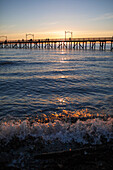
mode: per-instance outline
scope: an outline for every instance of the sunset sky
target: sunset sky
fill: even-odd
[[[34,34],[36,39],[39,38],[65,38],[65,31],[73,31],[73,37],[92,37],[113,36],[113,0],[0,0],[0,36],[7,35],[9,39],[21,39],[25,38],[26,33],[30,33]]]

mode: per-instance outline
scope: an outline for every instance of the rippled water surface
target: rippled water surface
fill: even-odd
[[[91,109],[89,111],[109,114],[113,114],[113,52],[97,51],[91,51],[59,50],[28,50],[16,49],[4,50],[0,50],[0,115],[1,118],[5,116],[10,115],[18,117],[32,116],[43,113],[48,114],[56,112],[58,113],[65,109],[66,110],[72,111],[80,109]]]

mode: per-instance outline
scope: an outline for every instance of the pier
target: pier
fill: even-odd
[[[99,50],[108,50],[113,51],[113,37],[109,37],[91,38],[66,38],[66,37],[63,39],[34,39],[34,38],[29,40],[28,41],[26,37],[26,40],[22,39],[23,40],[10,40],[0,41],[0,48],[4,48],[7,49],[11,48],[20,49],[58,49],[56,48],[63,49],[67,49],[84,50],[88,50],[86,49],[94,50],[98,49]],[[109,43],[109,48],[107,48],[107,46]]]

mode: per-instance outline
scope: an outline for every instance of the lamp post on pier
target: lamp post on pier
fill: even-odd
[[[34,39],[34,34],[30,34],[26,34],[26,40],[27,42],[27,37],[30,35],[33,37],[33,41]]]
[[[71,34],[71,38],[72,40],[72,36],[73,32],[69,31],[65,31],[65,42],[66,40],[66,34],[69,33]]]
[[[6,40],[7,42],[7,36],[0,36],[1,39],[2,37],[6,38],[5,42]]]

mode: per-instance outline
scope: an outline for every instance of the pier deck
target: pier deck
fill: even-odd
[[[106,47],[108,43],[109,45],[109,50],[113,51],[113,37],[103,37],[99,38],[75,38],[57,39],[38,39],[32,40],[34,39],[27,40],[21,39],[23,40],[10,40],[0,41],[0,48],[20,48],[26,49],[30,48],[42,49],[46,48],[48,49],[52,48],[57,49],[55,48],[63,49],[61,48],[70,49],[74,49],[78,50],[83,49],[83,50],[90,49],[94,50],[97,49],[97,43],[98,45],[98,49],[101,50],[106,50]]]

